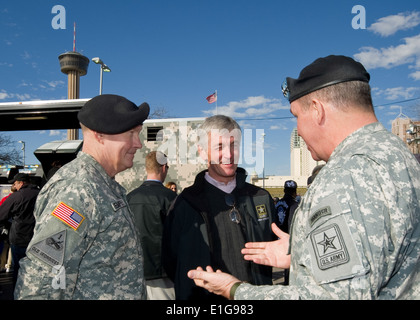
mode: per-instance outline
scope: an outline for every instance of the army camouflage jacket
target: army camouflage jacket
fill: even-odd
[[[38,197],[34,213],[36,220],[34,235],[28,247],[27,257],[22,260],[14,298],[23,299],[146,299],[143,269],[143,254],[138,233],[134,226],[132,214],[127,203],[125,190],[113,179],[108,176],[100,164],[89,155],[81,152],[77,158],[59,170],[43,188]]]
[[[372,123],[349,135],[334,151],[325,167],[321,170],[303,198],[294,216],[290,241],[291,263],[289,286],[274,286],[254,287],[248,284],[241,284],[235,292],[235,299],[420,299],[420,165],[400,139],[386,130],[380,123]]]

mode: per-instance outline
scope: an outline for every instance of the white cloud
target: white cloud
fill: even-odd
[[[420,80],[420,70],[415,72],[414,72],[409,75],[409,76],[415,80]]]
[[[13,96],[17,98],[19,100],[30,100],[31,98],[32,97],[28,94],[26,93],[24,94],[14,94]]]
[[[283,125],[280,125],[276,124],[278,125],[273,125],[268,128],[271,130],[285,130],[289,129],[287,127]]]
[[[6,100],[4,99],[15,100],[29,100],[31,99],[31,95],[26,93],[22,94],[8,93],[4,90],[1,90],[0,93],[0,100]]]
[[[2,62],[1,61],[0,66],[13,67],[13,64],[5,62]]]
[[[20,87],[32,87],[32,83],[28,83],[24,80],[21,80],[21,83],[17,86]]]
[[[359,53],[355,54],[354,58],[362,63],[367,69],[384,68],[388,69],[402,65],[408,64],[409,69],[414,70],[408,75],[415,80],[420,80],[420,34],[411,37],[407,37],[402,39],[404,43],[396,46],[391,46],[383,48],[377,48],[369,46],[363,47],[359,49]],[[420,11],[401,13],[380,18],[367,29],[384,37],[395,34],[397,31],[410,29],[420,25]]]
[[[205,114],[210,115],[221,114],[233,117],[233,118],[260,117],[264,116],[276,111],[284,109],[289,109],[289,106],[283,105],[280,99],[268,98],[261,96],[252,96],[240,101],[232,101],[222,106],[218,106],[216,111],[216,106],[214,106],[214,109],[203,111]]]
[[[398,30],[407,30],[416,26],[420,24],[420,12],[414,11],[413,12],[401,13],[396,15],[392,15],[385,17],[379,19],[369,27],[367,29],[375,33],[385,37],[395,34]]]
[[[25,60],[29,60],[31,57],[31,55],[26,51],[25,50],[23,54],[21,54],[22,59]]]
[[[401,106],[397,105],[392,105],[388,108],[391,110],[396,110],[400,111],[401,110]]]
[[[60,80],[56,81],[45,81],[44,79],[44,82],[48,84],[48,86],[52,88],[56,88],[57,86],[61,86],[65,84],[65,82]]]
[[[406,88],[402,87],[396,87],[394,88],[388,88],[384,90],[378,89],[379,88],[372,89],[372,93],[377,96],[385,96],[385,99],[389,100],[406,99],[404,100],[409,99],[414,97],[416,93],[420,91],[420,88],[416,87],[410,87]]]
[[[62,133],[58,130],[50,130],[49,135],[50,136],[56,136],[61,134]]]
[[[402,64],[411,63],[415,62],[417,66],[417,61],[420,57],[420,34],[412,37],[404,38],[405,43],[395,47],[393,46],[386,48],[377,49],[373,47],[361,47],[361,52],[354,55],[355,58],[359,61],[367,68],[376,68],[380,67],[387,68],[391,68]]]
[[[3,89],[0,93],[0,100],[3,100],[9,98],[9,94],[5,91]]]
[[[418,71],[420,68],[420,34],[412,37],[408,37],[403,39],[405,43],[397,46],[392,46],[385,48],[378,49],[373,47],[364,47],[360,48],[360,52],[354,55],[354,58],[363,64],[368,69],[380,68],[380,67],[388,69],[405,64],[410,64],[409,67],[416,70],[409,75],[417,80],[419,76]]]
[[[42,82],[46,84],[47,85],[41,84],[37,85],[42,89],[49,90],[49,91],[54,90],[59,87],[63,87],[65,84],[65,82],[61,80],[53,81],[42,80]]]

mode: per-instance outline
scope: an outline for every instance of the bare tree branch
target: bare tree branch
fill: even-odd
[[[6,135],[1,135],[0,133],[0,163],[2,164],[6,164],[19,165],[23,164],[22,161],[21,153],[20,151],[16,149],[16,142],[12,140],[10,136]]]

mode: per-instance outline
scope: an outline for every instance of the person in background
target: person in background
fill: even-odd
[[[291,219],[290,219],[293,215],[299,203],[297,200],[297,183],[293,180],[287,180],[284,184],[284,195],[279,201],[276,205],[277,212],[279,216],[280,225],[280,229],[284,232],[289,233]],[[283,285],[289,285],[289,269],[284,269],[284,280]]]
[[[165,185],[165,187],[170,189],[176,193],[177,193],[177,186],[175,182],[169,181],[171,182],[167,182]]]
[[[209,265],[205,272],[200,266],[187,274],[198,285],[227,298],[248,299],[420,299],[420,164],[401,139],[385,129],[375,116],[369,83],[370,76],[363,66],[349,57],[332,55],[318,59],[303,69],[297,79],[287,78],[283,86],[283,92],[290,102],[291,113],[297,118],[298,133],[304,140],[314,160],[327,162],[308,189],[294,215],[290,237],[273,225],[273,230],[279,237],[279,241],[247,244],[243,252],[246,260],[284,268],[290,266],[290,286],[255,286],[241,282],[238,278],[226,273],[216,272]]]
[[[148,116],[150,108],[146,102],[138,107],[132,102],[121,96],[108,94],[94,97],[85,103],[77,115],[81,126],[84,140],[82,150],[74,160],[61,167],[52,177],[42,189],[37,200],[35,213],[36,223],[33,239],[28,246],[27,257],[23,259],[15,292],[15,299],[89,299],[93,300],[118,299],[146,299],[146,293],[143,269],[143,254],[139,235],[134,225],[133,216],[127,202],[125,189],[114,180],[116,174],[132,167],[135,152],[142,147],[139,137],[143,122]]]
[[[284,195],[275,205],[279,219],[280,224],[279,226],[281,230],[288,233],[289,231],[289,222],[290,210],[293,205],[299,203],[296,199],[297,195],[297,183],[293,180],[287,180],[284,184]],[[294,210],[296,207],[294,205]]]
[[[169,168],[166,155],[159,151],[152,151],[146,156],[145,163],[147,178],[140,186],[132,191],[127,195],[127,199],[132,212],[133,212],[135,225],[139,231],[144,254],[144,272],[146,281],[147,293],[148,300],[174,300],[175,296],[173,283],[167,276],[162,267],[162,240],[163,224],[167,215],[168,210],[172,202],[176,197],[176,193],[162,185],[165,179]]]
[[[27,247],[32,238],[35,224],[34,209],[36,200],[39,193],[39,188],[31,183],[30,185],[29,175],[24,173],[17,173],[9,183],[13,183],[13,187],[17,191],[10,194],[0,207],[0,225],[6,225],[10,219],[11,223],[9,233],[9,242],[11,250],[14,267],[13,270],[13,284],[15,287],[16,283],[21,259],[25,257]]]
[[[308,177],[307,182],[307,187],[309,187],[319,172],[325,165],[326,164],[322,164],[315,166],[313,169],[310,177]]]
[[[0,273],[7,272],[13,272],[13,262],[11,250],[9,241],[10,223],[10,219],[7,221],[0,225]],[[15,184],[12,184],[10,189],[11,193],[3,197],[0,202],[0,207],[8,197],[13,193],[17,191]]]
[[[61,160],[54,160],[51,165],[51,167],[48,172],[46,176],[46,181],[50,180],[53,175],[62,167],[62,163]]]

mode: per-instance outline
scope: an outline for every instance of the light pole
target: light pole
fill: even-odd
[[[105,64],[104,63],[99,57],[96,57],[91,60],[96,64],[100,64],[101,65],[100,70],[100,86],[99,93],[101,96],[102,92],[103,74],[104,70],[106,72],[111,72],[111,69]]]
[[[25,142],[23,141],[19,141],[17,142],[22,144],[23,158],[23,166],[25,166]]]
[[[267,134],[263,133],[262,132],[262,137],[263,153],[263,188],[265,188],[265,160],[264,149],[265,135]]]

